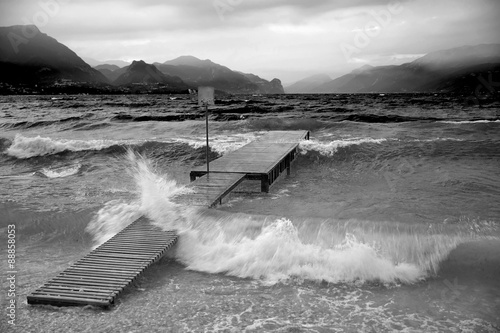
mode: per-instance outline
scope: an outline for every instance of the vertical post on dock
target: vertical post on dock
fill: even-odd
[[[207,176],[209,173],[209,140],[208,133],[209,135],[208,126],[208,105],[214,105],[214,87],[204,86],[200,86],[202,87],[198,87],[198,106],[205,106],[206,133],[206,154],[207,172]]]
[[[205,111],[206,129],[206,154],[207,172],[207,176],[209,173],[209,141],[208,118],[208,105],[207,103],[203,103],[205,104]]]

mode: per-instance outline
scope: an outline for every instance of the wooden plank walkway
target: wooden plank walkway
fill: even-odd
[[[146,269],[163,256],[176,242],[178,237],[174,231],[164,231],[157,227],[152,225],[147,218],[143,216],[125,228],[120,232],[84,257],[73,264],[67,269],[27,296],[28,304],[47,304],[59,306],[82,305],[91,305],[105,307],[112,305],[121,292],[143,273]]]
[[[189,184],[189,187],[193,189],[194,193],[183,194],[172,199],[174,202],[181,203],[185,205],[189,205],[211,207],[222,203],[222,199],[228,194],[245,179],[245,174],[231,173],[211,173],[202,176]]]
[[[309,139],[309,131],[273,131],[266,134],[262,137],[252,142],[209,163],[210,175],[217,173],[233,173],[242,174],[248,179],[261,180],[261,191],[268,192],[269,188],[285,169],[289,175],[290,171],[291,162],[295,159],[300,141],[304,139]],[[191,171],[190,176],[192,181],[206,174],[206,166],[201,166]]]

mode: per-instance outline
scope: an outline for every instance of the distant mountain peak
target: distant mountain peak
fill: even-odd
[[[134,60],[129,67],[129,71],[130,70],[141,68],[145,68],[151,65],[149,65],[145,62],[142,60]]]
[[[119,76],[112,82],[116,85],[127,85],[140,84],[147,85],[162,84],[174,90],[187,90],[188,87],[180,78],[164,74],[157,69],[153,64],[149,64],[142,60],[134,60],[131,65],[122,69],[118,70]]]
[[[190,55],[182,55],[172,60],[183,61],[187,61],[185,62],[191,61],[195,62],[198,61],[202,61],[202,60],[194,56]]]
[[[352,71],[352,73],[357,74],[364,72],[369,71],[375,68],[375,67],[368,64],[366,64]]]
[[[189,55],[184,55],[174,59],[164,62],[163,64],[167,65],[182,66],[189,66],[203,68],[215,67],[219,66],[224,67],[222,66],[217,64],[208,59],[202,60],[196,57]]]
[[[120,85],[136,83],[161,83],[166,81],[166,76],[159,72],[157,68],[152,65],[148,64],[142,60],[134,60],[131,65],[125,68],[125,72],[116,79],[114,83]]]
[[[114,65],[120,67],[118,68],[122,68],[130,65],[130,63],[122,60],[109,60],[101,61],[86,57],[82,57],[83,60],[92,67],[96,67],[102,65]]]

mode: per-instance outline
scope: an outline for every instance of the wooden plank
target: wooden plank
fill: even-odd
[[[99,282],[122,283],[132,281],[136,277],[130,276],[124,277],[113,275],[115,276],[104,276],[106,275],[100,276],[89,272],[73,271],[64,271],[62,275],[62,273],[56,277],[49,281],[58,281],[62,279],[66,280],[70,280],[79,281],[86,280]]]
[[[109,292],[105,291],[96,292],[90,291],[86,291],[82,288],[80,289],[76,289],[70,290],[72,289],[43,288],[43,290],[38,290],[33,293],[36,293],[46,295],[57,295],[74,297],[81,298],[85,298],[106,299],[113,298],[117,293],[113,291]]]
[[[113,238],[117,239],[123,237],[130,237],[131,235],[150,236],[152,240],[157,241],[166,241],[165,236],[168,236],[168,234],[164,232],[159,228],[155,229],[155,230],[136,228],[131,229],[125,230],[127,231],[122,234],[117,235]]]
[[[113,241],[129,240],[144,244],[146,242],[165,244],[169,243],[160,237],[153,234],[149,234],[145,232],[131,230],[128,234],[124,235],[120,235],[120,237],[114,238]]]
[[[100,280],[97,278],[92,279],[93,276],[87,276],[86,280],[82,278],[81,279],[67,278],[58,278],[50,281],[56,283],[64,283],[64,285],[81,285],[83,286],[94,287],[111,288],[121,290],[129,283],[133,281],[129,280],[114,280],[110,279],[106,280]]]
[[[141,240],[137,239],[133,237],[129,239],[123,235],[121,237],[110,240],[105,243],[110,244],[120,244],[132,246],[137,247],[156,247],[154,248],[166,246],[165,245],[166,241],[162,240],[157,240],[151,239],[148,244]]]
[[[133,265],[115,264],[109,263],[87,262],[80,262],[72,265],[69,267],[93,267],[97,268],[113,270],[118,269],[128,271],[135,271],[139,269],[141,269],[148,266],[148,264],[138,265]]]
[[[147,266],[148,265],[139,266],[135,267],[131,266],[109,265],[96,264],[90,263],[84,263],[80,264],[71,266],[73,268],[90,268],[104,270],[112,272],[116,271],[120,271],[127,272],[131,273],[144,270]]]
[[[111,295],[92,295],[75,293],[50,291],[43,292],[39,292],[35,291],[32,295],[37,296],[35,295],[39,295],[43,297],[45,296],[64,297],[76,299],[93,299],[97,301],[111,301],[111,299],[115,296]]]
[[[108,256],[102,255],[97,252],[98,253],[92,253],[85,257],[84,259],[88,259],[107,260],[112,260],[118,262],[124,262],[137,263],[150,262],[153,260],[151,259],[142,259],[130,258],[124,257],[126,258],[120,257],[111,257],[111,258]]]
[[[119,261],[110,261],[94,260],[84,259],[86,260],[81,260],[74,264],[75,265],[92,265],[107,266],[105,265],[114,266],[118,266],[126,268],[129,267],[139,267],[143,266],[146,267],[150,264],[146,262],[142,263],[134,263]]]
[[[90,256],[90,255],[80,260],[87,262],[100,262],[121,264],[128,265],[143,265],[141,264],[149,265],[151,262],[151,260],[137,260],[118,258],[101,257],[94,255]]]
[[[70,279],[79,280],[95,278],[95,281],[100,281],[118,282],[122,283],[126,281],[131,281],[136,277],[132,276],[123,277],[119,276],[99,276],[95,274],[91,274],[86,272],[76,271],[71,271],[65,270],[51,280],[50,281],[61,279]]]
[[[66,270],[67,272],[71,272],[79,274],[86,274],[92,276],[113,277],[119,277],[126,278],[132,275],[128,272],[112,271],[107,271],[100,269],[75,268],[71,267]]]
[[[124,258],[143,259],[143,260],[146,259],[150,258],[150,256],[136,255],[126,254],[121,254],[117,252],[115,253],[111,252],[98,251],[100,252],[94,252],[91,254],[99,254],[99,256],[108,257]]]
[[[82,264],[74,265],[71,267],[76,268],[90,268],[104,270],[112,271],[112,272],[116,271],[133,273],[136,272],[141,272],[148,266],[146,265],[145,265],[141,267],[137,267],[127,266],[127,267],[119,265],[101,265],[84,263]]]
[[[137,254],[145,256],[147,256],[155,253],[159,251],[157,250],[147,250],[135,249],[131,249],[128,247],[114,247],[107,246],[100,248],[99,252],[116,253],[131,254],[135,255]]]
[[[104,299],[102,300],[98,300],[90,298],[78,298],[58,296],[39,294],[41,293],[35,294],[34,292],[32,295],[28,295],[27,298],[29,304],[42,304],[63,305],[91,305],[103,307],[107,307],[112,304],[112,300],[108,300]]]
[[[61,293],[78,295],[83,296],[88,296],[107,297],[114,294],[118,294],[118,291],[111,290],[95,289],[86,287],[82,287],[78,288],[79,287],[56,286],[45,286],[39,291],[36,292],[45,293]]]
[[[91,291],[97,291],[110,292],[108,293],[114,292],[118,293],[117,292],[119,291],[111,287],[89,286],[85,286],[67,283],[56,282],[52,282],[52,283],[44,285],[43,288],[60,288],[65,289],[67,288],[75,290],[79,290],[81,289]]]

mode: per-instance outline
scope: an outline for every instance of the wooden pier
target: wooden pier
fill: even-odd
[[[186,197],[196,197],[195,202],[208,206],[212,206],[216,204],[244,179],[261,180],[261,191],[268,192],[269,188],[284,171],[289,175],[292,161],[295,159],[300,141],[309,138],[309,131],[273,131],[252,142],[209,163],[209,175],[205,167],[201,166],[191,171],[190,177],[193,182],[189,185],[197,193],[188,195]],[[224,177],[228,179],[225,186]]]
[[[46,304],[59,306],[80,305],[90,305],[108,307],[113,304],[122,291],[136,279],[151,265],[162,257],[176,242],[178,237],[174,231],[164,231],[150,223],[146,217],[141,217],[110,239],[26,297],[28,304]],[[192,182],[190,186],[195,192],[177,197],[177,200],[189,205],[198,205],[211,207],[221,202],[223,198],[245,179],[261,180],[261,191],[268,192],[270,187],[285,170],[290,174],[291,162],[295,159],[300,141],[309,138],[309,131],[273,131],[233,152],[211,162],[209,175],[203,167],[192,170],[190,174]]]
[[[210,173],[210,174],[202,176],[188,185],[195,192],[181,195],[173,198],[173,202],[184,204],[182,205],[213,207],[218,204],[222,204],[222,199],[228,194],[245,179],[245,174],[229,173]]]
[[[152,225],[147,218],[141,217],[110,239],[36,290],[26,297],[28,304],[46,304],[58,306],[89,305],[108,307],[113,304],[116,298],[151,265],[162,257],[176,242],[178,237],[174,231],[164,231],[157,227]]]

